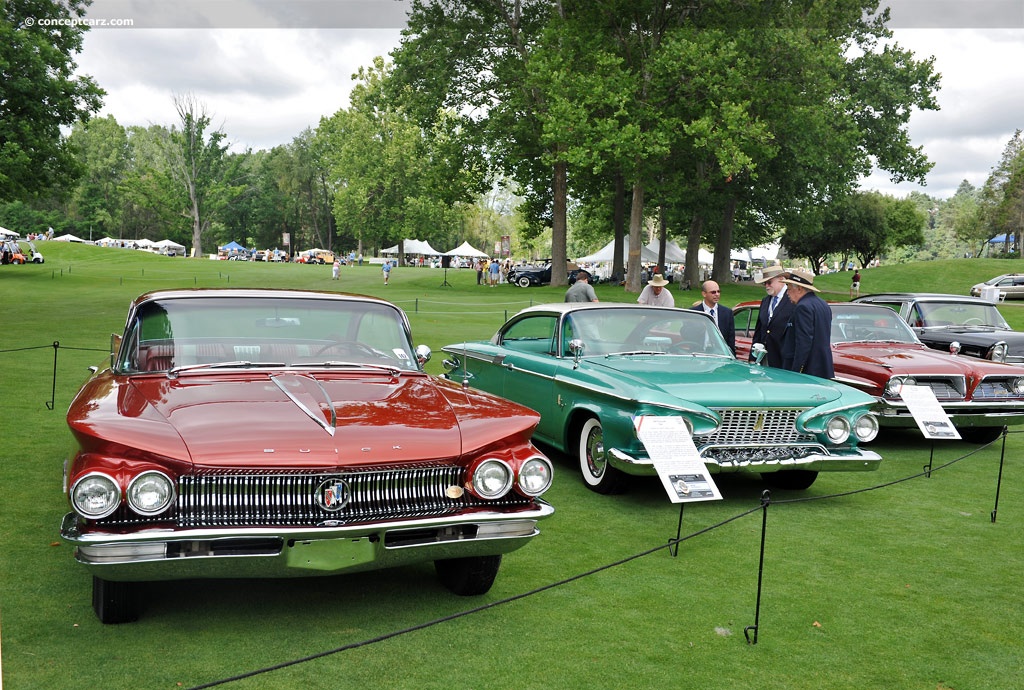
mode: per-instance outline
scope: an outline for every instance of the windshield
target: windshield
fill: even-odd
[[[637,308],[591,309],[579,310],[568,315],[563,326],[563,342],[565,347],[572,338],[584,341],[584,356],[637,353],[704,354],[732,357],[732,352],[710,318],[698,312],[642,306]]]
[[[994,305],[988,303],[978,302],[931,303],[918,301],[917,305],[923,321],[922,325],[926,327],[959,326],[988,326],[1001,329],[1010,329],[1008,325]]]
[[[858,342],[878,342],[915,344],[920,342],[914,333],[895,311],[885,307],[858,308],[832,304],[831,344]]]
[[[173,368],[232,363],[272,364],[282,366],[305,366],[330,362],[360,363],[409,370],[418,369],[401,312],[390,305],[350,300],[284,298],[264,296],[201,297],[171,298],[149,302],[141,306],[126,331],[117,368],[121,372],[165,371]]]

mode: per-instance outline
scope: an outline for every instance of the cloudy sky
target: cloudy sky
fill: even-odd
[[[94,27],[86,35],[83,51],[78,57],[79,70],[94,77],[107,94],[101,115],[113,115],[121,125],[176,124],[172,98],[176,94],[194,93],[238,150],[268,148],[289,142],[307,127],[316,127],[321,118],[347,106],[354,72],[397,46],[406,9],[404,0],[95,0],[86,18],[131,26]],[[918,189],[938,198],[950,197],[963,179],[981,186],[1016,128],[1024,128],[1024,79],[1018,66],[1024,63],[1024,1],[1011,0],[891,0],[895,40],[921,57],[936,56],[936,70],[942,74],[941,111],[914,114],[909,128],[914,145],[922,146],[935,165],[924,188],[908,184],[892,185],[885,175],[872,175],[863,186],[899,196]]]

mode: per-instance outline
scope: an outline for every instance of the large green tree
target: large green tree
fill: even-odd
[[[60,129],[86,120],[100,108],[103,92],[90,77],[75,74],[74,56],[81,50],[85,26],[70,21],[83,16],[90,0],[4,0],[0,5],[0,201],[28,198],[55,187],[69,187],[80,171]]]

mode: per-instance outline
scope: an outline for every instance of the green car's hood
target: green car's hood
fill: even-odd
[[[779,369],[755,366],[724,357],[644,355],[591,357],[583,359],[577,372],[584,377],[593,376],[598,379],[614,378],[621,384],[634,387],[636,399],[668,403],[668,397],[697,402],[708,408],[753,406],[792,407],[818,406],[853,395],[849,402],[870,404],[874,398],[831,381]]]

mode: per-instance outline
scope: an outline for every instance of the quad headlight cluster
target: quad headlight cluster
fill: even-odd
[[[100,472],[92,472],[78,479],[73,486],[70,493],[72,505],[79,514],[90,519],[101,519],[110,515],[116,511],[122,502],[122,493],[119,485],[112,477]],[[131,480],[123,497],[132,511],[143,516],[154,516],[166,511],[174,502],[176,495],[173,481],[160,471],[144,471]]]
[[[491,500],[501,498],[513,489],[524,496],[533,497],[539,496],[550,487],[552,479],[552,466],[546,458],[539,456],[534,456],[519,465],[518,471],[514,471],[509,463],[504,460],[496,458],[488,458],[481,461],[471,468],[470,475],[467,485],[468,490],[479,498]]]
[[[877,436],[879,428],[878,422],[875,416],[869,413],[864,413],[854,418],[852,422],[845,416],[837,415],[828,419],[825,426],[825,434],[829,442],[839,445],[846,442],[852,434],[858,442],[864,443],[869,442]]]

